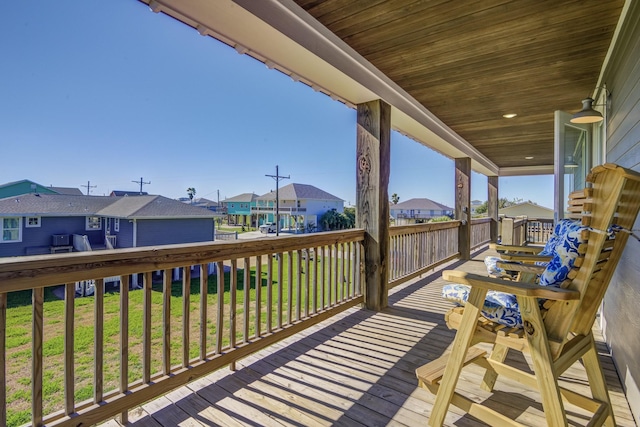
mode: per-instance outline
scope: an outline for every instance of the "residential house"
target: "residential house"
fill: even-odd
[[[209,210],[213,212],[218,212],[218,213],[222,212],[222,203],[218,204],[219,203],[205,198],[195,198],[192,200],[187,197],[182,197],[177,199],[184,203],[190,204],[194,206],[204,208]]]
[[[498,209],[499,215],[503,216],[512,217],[525,216],[530,219],[553,219],[554,215],[554,210],[529,202],[521,203]]]
[[[436,217],[449,216],[453,215],[454,209],[426,198],[412,198],[412,199],[390,206],[390,215],[395,221],[396,225],[422,223]]]
[[[254,193],[245,193],[226,199],[221,202],[222,206],[226,211],[228,223],[231,224],[253,226],[257,226],[257,217],[253,215],[252,208],[256,206],[256,200],[259,196]]]
[[[212,212],[157,195],[132,197],[87,196],[29,193],[0,200],[1,235],[0,246],[0,257],[40,254],[87,249],[86,245],[92,249],[110,247],[124,248],[210,241],[214,239],[214,216]]]
[[[0,199],[8,197],[31,193],[44,194],[57,194],[78,195],[82,195],[82,193],[78,188],[64,187],[52,187],[54,186],[47,187],[29,180],[23,180],[11,182],[0,185]]]
[[[472,215],[476,214],[477,209],[484,204],[484,202],[476,199],[471,201],[471,211]]]
[[[344,211],[344,200],[314,186],[306,184],[293,183],[280,188],[278,192],[278,203],[280,218],[280,229],[301,230],[312,230],[318,227],[320,217],[327,211],[334,210],[340,213]],[[276,221],[276,192],[272,191],[257,198],[256,206],[252,210],[258,217],[259,224]]]

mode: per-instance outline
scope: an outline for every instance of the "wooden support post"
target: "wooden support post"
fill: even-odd
[[[458,238],[458,246],[461,259],[466,260],[470,259],[471,235],[471,211],[470,206],[471,192],[470,190],[471,158],[455,158],[455,192],[456,196],[455,203],[455,218],[462,221],[459,231]]]
[[[496,243],[498,239],[498,231],[499,227],[498,218],[498,176],[488,176],[488,217],[491,218],[490,229],[490,238],[491,242]]]
[[[388,268],[389,215],[388,186],[390,171],[390,155],[391,107],[380,99],[357,105],[357,145],[356,162],[357,191],[356,202],[357,210],[356,226],[365,230],[364,250],[365,254],[365,308],[373,310],[379,310],[387,306],[388,296]]]

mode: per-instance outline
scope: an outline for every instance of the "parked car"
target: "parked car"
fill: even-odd
[[[276,224],[274,223],[265,223],[259,227],[260,232],[267,234],[268,233],[272,233],[276,232]]]

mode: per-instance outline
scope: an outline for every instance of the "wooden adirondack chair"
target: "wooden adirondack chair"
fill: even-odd
[[[437,394],[429,424],[433,426],[441,426],[451,403],[491,425],[522,425],[499,413],[456,392],[455,388],[462,369],[468,363],[475,363],[487,369],[481,388],[491,391],[498,375],[504,375],[540,392],[543,408],[548,426],[567,426],[567,419],[563,403],[565,400],[594,414],[588,426],[615,425],[612,409],[602,370],[599,362],[592,331],[597,312],[640,209],[640,174],[612,164],[607,164],[593,169],[588,179],[592,186],[582,192],[582,198],[571,201],[570,214],[581,219],[590,230],[582,232],[585,243],[581,244],[579,250],[580,255],[568,277],[561,287],[542,287],[536,284],[508,281],[453,271],[443,272],[445,280],[472,286],[466,305],[451,310],[446,316],[448,327],[458,329],[450,353],[417,369],[419,384]],[[485,319],[480,314],[488,289],[516,294],[522,320],[522,328],[511,329]],[[585,396],[558,386],[558,377],[579,359],[583,361],[592,395]],[[511,349],[530,353],[535,375],[517,369],[504,363],[507,353]],[[494,344],[491,355],[486,358],[486,352],[473,346],[481,341]],[[609,233],[613,224],[622,231],[613,234]],[[542,308],[539,303],[539,297],[548,300]]]

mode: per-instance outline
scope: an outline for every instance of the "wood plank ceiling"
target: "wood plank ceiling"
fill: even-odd
[[[582,100],[593,92],[623,6],[624,0],[530,1],[487,0],[483,1],[405,0],[293,0],[300,6],[364,57],[491,160],[500,167],[540,166],[553,165],[554,110],[574,112],[580,109]],[[517,117],[510,119],[502,118],[506,113],[516,113]]]

